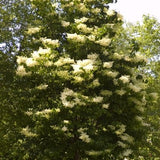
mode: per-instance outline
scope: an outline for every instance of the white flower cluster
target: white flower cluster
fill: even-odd
[[[137,85],[135,85],[131,83],[129,84],[129,88],[135,92],[137,92],[141,91],[142,88]]]
[[[80,134],[79,138],[84,142],[89,143],[91,141],[91,137],[90,139],[89,135],[86,135],[88,134],[84,131],[87,129],[83,128],[85,129],[81,128],[79,129],[78,130],[78,131]]]
[[[104,104],[103,103],[102,108],[107,109],[108,109],[110,104]]]
[[[126,125],[122,124],[118,126],[120,128],[114,132],[117,133],[115,134],[119,135],[123,134],[126,130]]]
[[[85,105],[85,102],[81,101],[82,100],[78,98],[78,94],[72,90],[67,88],[65,88],[61,94],[60,100],[61,98],[62,104],[65,106],[63,107],[72,108],[76,105],[81,105],[79,106]],[[82,99],[86,99],[88,98],[84,96],[80,96],[84,98]],[[69,100],[69,97],[71,97],[71,100]]]
[[[22,128],[21,133],[22,134],[26,136],[27,137],[36,137],[38,135],[30,131],[29,127],[28,126],[24,128]]]
[[[62,26],[64,27],[68,27],[70,24],[70,22],[62,21],[61,22]]]
[[[86,41],[86,37],[82,35],[77,35],[76,33],[72,34],[67,33],[67,37],[68,39],[73,41],[76,42],[84,43]]]
[[[74,63],[74,60],[70,58],[65,57],[67,58],[63,57],[60,57],[62,58],[58,58],[60,59],[53,64],[56,65],[58,67],[62,66],[66,64],[70,64]]]
[[[38,86],[35,88],[39,90],[43,90],[47,89],[48,85],[44,84],[42,84]]]
[[[66,88],[65,88],[63,92],[61,94],[60,100],[61,98],[62,103],[65,107],[69,107],[70,108],[74,107],[75,104],[72,100],[72,102],[67,100],[67,97],[70,96],[74,97],[75,99],[76,93],[73,92],[73,90]]]
[[[109,10],[111,9],[104,8],[104,12],[109,16],[114,16],[115,15],[115,11],[113,10]]]
[[[31,72],[26,72],[26,70],[23,65],[19,65],[17,69],[16,74],[22,77],[23,76],[27,76],[31,75]]]
[[[111,68],[112,67],[114,62],[112,61],[110,62],[104,62],[103,65],[104,68]]]
[[[49,48],[45,49],[39,48],[39,50],[38,51],[34,51],[31,55],[33,57],[28,58],[28,57],[21,56],[17,56],[17,63],[20,64],[25,64],[29,67],[32,67],[39,64],[37,60],[42,59],[41,55],[48,54],[52,53],[51,52],[51,49]],[[52,62],[48,63],[50,64],[45,64],[47,65],[51,65]],[[21,70],[24,70],[22,68],[21,66]]]
[[[128,75],[124,75],[119,78],[125,85],[125,83],[129,83],[130,80],[130,76]]]
[[[39,116],[44,117],[48,119],[50,116],[49,114],[53,112],[51,109],[45,109],[41,111],[37,111],[35,114]]]
[[[132,154],[133,151],[131,149],[127,149],[121,154],[126,157],[127,157],[131,154]]]
[[[82,32],[87,33],[91,33],[93,30],[93,28],[90,28],[86,26],[88,25],[81,23],[77,25],[77,29],[81,31]]]
[[[159,96],[158,97],[158,93],[153,92],[153,93],[148,94],[155,100],[157,100]]]
[[[94,53],[87,55],[87,58],[93,60],[94,61],[100,56],[98,54]]]
[[[30,35],[34,34],[40,31],[41,28],[39,27],[32,27],[28,28],[27,34],[28,33]]]
[[[33,67],[39,64],[37,61],[32,58],[27,58],[26,61],[26,65],[29,67]]]
[[[84,3],[79,3],[79,5],[77,6],[80,11],[84,13],[90,12],[89,11],[88,7],[87,9]]]
[[[90,35],[87,37],[88,39],[89,40],[93,42],[94,42],[96,38],[95,35],[91,35],[93,34]]]
[[[106,37],[105,37],[97,41],[96,42],[96,43],[101,45],[102,46],[106,47],[110,45],[111,41],[112,40]]]
[[[101,103],[103,101],[103,97],[99,96],[95,97],[94,97],[92,101],[95,103]]]
[[[54,40],[47,38],[42,38],[40,39],[44,45],[49,45],[55,48],[58,47],[59,47],[59,40]]]
[[[99,14],[101,11],[101,9],[99,8],[93,8],[92,7],[91,12],[95,14]]]
[[[21,56],[17,56],[17,63],[19,64],[26,63],[27,57]]]
[[[124,133],[118,136],[122,139],[120,140],[127,141],[129,143],[133,143],[134,139],[134,138],[126,133]]]
[[[119,144],[117,145],[123,148],[126,148],[128,145],[120,141],[116,142]]]
[[[83,17],[79,19],[74,19],[75,21],[75,23],[84,23],[88,21],[88,18],[84,17]]]
[[[105,73],[103,73],[109,77],[115,78],[119,73],[116,71],[105,71]]]
[[[119,60],[123,58],[123,55],[116,53],[113,54],[113,59],[118,59]]]
[[[73,69],[74,69],[74,73],[79,73],[84,71],[82,70],[89,71],[93,70],[94,65],[93,67],[93,65],[94,61],[90,59],[85,59],[83,60],[78,60],[77,63],[72,65]]]
[[[135,55],[135,59],[134,57],[135,62],[141,62],[142,61],[147,62],[147,60],[145,56],[146,55],[144,55],[139,52],[138,51]]]
[[[75,76],[73,77],[76,83],[80,83],[85,80],[83,79],[85,78],[83,78],[79,76]]]
[[[116,90],[115,93],[121,96],[125,94],[126,92],[126,91],[122,89],[120,90]]]

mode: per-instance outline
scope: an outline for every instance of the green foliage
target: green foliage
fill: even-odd
[[[144,16],[143,18],[143,22],[142,23],[138,23],[135,25],[131,24],[127,24],[127,27],[121,33],[123,36],[125,40],[123,41],[130,39],[134,39],[134,40],[138,45],[140,52],[144,53],[148,58],[148,62],[146,66],[140,68],[140,70],[144,72],[146,76],[146,78],[148,82],[148,91],[154,93],[149,94],[147,99],[148,99],[149,104],[145,114],[146,114],[146,120],[150,125],[148,129],[148,135],[146,138],[146,142],[144,142],[144,146],[140,149],[140,154],[143,155],[144,159],[152,159],[156,158],[160,156],[159,135],[159,98],[158,98],[160,94],[159,89],[159,43],[160,25],[158,21],[153,17],[148,16]]]
[[[138,46],[136,40],[128,38],[124,33],[125,42],[119,35],[119,28],[121,28],[122,22],[121,15],[109,9],[108,4],[112,0],[86,0],[82,1],[76,0],[61,0],[57,1],[45,0],[31,0],[28,4],[27,13],[33,13],[33,17],[28,18],[26,27],[22,30],[23,39],[20,43],[20,47],[15,64],[17,70],[13,70],[13,84],[9,93],[4,96],[1,107],[9,105],[4,111],[2,130],[9,129],[2,133],[1,147],[6,146],[0,153],[1,158],[6,159],[37,159],[68,160],[93,159],[112,160],[128,158],[132,158],[138,153],[138,149],[146,133],[146,124],[144,121],[143,112],[148,104],[146,100],[146,84],[143,78],[139,73],[138,68],[146,65],[146,58],[138,52]],[[5,100],[8,95],[9,101]]]

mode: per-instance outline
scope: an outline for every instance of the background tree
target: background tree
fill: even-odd
[[[125,51],[127,47],[130,46],[130,42],[134,42],[133,45],[135,47],[141,52],[145,54],[148,60],[148,62],[145,67],[140,67],[141,72],[145,73],[146,79],[148,82],[148,90],[153,93],[149,94],[148,101],[150,101],[150,104],[149,104],[145,113],[146,115],[146,119],[150,125],[148,132],[148,136],[145,138],[144,147],[141,147],[140,152],[143,156],[145,160],[146,159],[156,158],[160,156],[159,148],[159,101],[158,97],[159,93],[159,36],[160,26],[158,21],[153,17],[147,16],[143,16],[143,22],[141,23],[138,22],[136,25],[130,24],[126,24],[126,27],[120,29],[115,41],[115,44],[120,47],[122,44],[124,47]],[[155,99],[153,104],[153,99]]]

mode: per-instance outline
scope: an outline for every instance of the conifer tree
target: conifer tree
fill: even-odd
[[[37,15],[41,20],[41,25],[35,26],[28,29],[28,34],[34,37],[37,33],[40,38],[35,40],[39,43],[39,49],[31,53],[30,56],[17,56],[17,62],[18,66],[16,72],[17,76],[16,81],[18,81],[17,92],[21,98],[18,103],[19,109],[19,113],[22,117],[21,122],[18,122],[20,135],[18,142],[19,151],[13,156],[23,159],[81,160],[96,160],[123,159],[126,157],[132,157],[137,147],[143,136],[145,124],[143,121],[142,114],[146,106],[145,93],[145,85],[143,77],[136,72],[138,67],[146,63],[145,57],[136,50],[129,49],[125,52],[114,46],[114,38],[117,29],[122,23],[122,16],[109,8],[108,4],[113,0],[61,0],[57,1],[45,0],[32,0],[31,2]]]

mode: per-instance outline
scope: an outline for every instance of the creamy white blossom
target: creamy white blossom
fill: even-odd
[[[59,60],[55,62],[54,65],[56,65],[58,67],[62,66],[66,64],[70,64],[74,63],[74,60],[70,58],[65,57],[67,58],[63,57],[62,57],[58,59]]]
[[[100,84],[99,79],[95,79],[92,83],[93,87],[97,87],[101,85]]]
[[[33,51],[35,52],[31,53],[31,55],[34,60],[38,60],[41,59],[40,55],[38,51]]]
[[[74,91],[70,89],[66,88],[65,88],[61,94],[60,100],[61,98],[62,104],[66,107],[70,108],[74,107],[75,103],[72,101],[68,101],[67,98],[68,96],[72,96],[75,97],[76,96],[76,92],[75,94]]]
[[[97,14],[101,12],[101,9],[99,8],[92,8],[91,11],[92,13]]]
[[[94,53],[87,55],[87,58],[93,60],[93,61],[97,59],[99,56],[98,54]]]
[[[141,89],[139,86],[135,85],[134,86],[131,82],[129,85],[129,88],[133,90],[134,92],[138,92],[142,90]]]
[[[84,17],[83,17],[79,19],[74,19],[75,21],[75,23],[83,23],[88,21],[88,18]]]
[[[32,58],[27,58],[26,63],[27,66],[29,67],[33,67],[39,64],[37,61]]]
[[[58,113],[61,111],[59,110],[61,109],[57,108],[54,110]]]
[[[53,65],[54,63],[51,61],[46,61],[44,64],[44,66],[48,67]]]
[[[128,145],[120,141],[117,142],[118,146],[119,146],[123,148],[126,148]]]
[[[128,75],[124,75],[119,78],[123,83],[128,83],[130,80],[130,76]]]
[[[39,54],[42,55],[50,54],[51,53],[51,49],[50,48],[46,48],[44,49],[40,47],[38,51]],[[32,54],[32,56],[33,56],[33,55]]]
[[[98,96],[93,98],[93,102],[97,103],[101,103],[103,101],[103,97]]]
[[[63,132],[65,132],[69,129],[65,126],[63,126],[62,129]]]
[[[155,100],[157,100],[159,96],[158,97],[158,93],[153,92],[153,93],[148,94]]]
[[[27,34],[28,33],[30,35],[34,34],[40,31],[41,28],[39,27],[32,27],[28,28]]]
[[[27,57],[21,56],[17,56],[17,63],[19,64],[26,63]]]
[[[37,85],[36,89],[43,90],[47,89],[48,85],[46,84],[42,84],[38,86]]]
[[[93,31],[93,29],[86,26],[88,25],[84,24],[81,23],[77,25],[77,29],[85,33],[89,33]]]
[[[119,13],[117,13],[117,15],[118,21],[122,21],[123,20],[123,16]]]
[[[88,143],[92,140],[91,139],[88,134],[87,136],[87,133],[83,132],[82,132],[79,137],[79,139],[80,139],[84,142]]]
[[[106,13],[107,13],[108,16],[114,16],[115,15],[115,11],[114,10],[110,10],[108,9]]]
[[[95,41],[96,38],[95,35],[90,35],[86,38],[88,38],[88,40],[93,41]]]
[[[70,122],[67,120],[62,121],[66,124],[68,124]]]
[[[50,116],[50,113],[54,112],[51,110],[53,109],[43,109],[45,110],[38,111],[35,113],[36,115],[47,118],[47,120]]]
[[[26,136],[27,137],[36,137],[38,135],[30,131],[29,127],[28,126],[24,128],[23,127],[20,133]]]
[[[132,154],[133,151],[131,149],[127,149],[122,153],[124,157],[125,155],[127,157],[131,154]]]
[[[89,59],[85,59],[83,60],[77,60],[77,63],[72,65],[73,68],[75,73],[79,72],[83,72],[82,68],[83,69],[86,71],[94,70],[93,69],[93,60]]]
[[[86,41],[86,37],[83,35],[77,35],[76,33],[72,34],[67,33],[67,39],[69,39],[75,42],[85,43],[84,42]]]
[[[121,124],[119,127],[119,129],[114,132],[118,135],[119,135],[123,134],[126,130],[126,125]]]
[[[100,44],[100,45],[105,47],[110,45],[111,41],[111,39],[105,37],[95,42],[98,44]]]
[[[53,47],[59,47],[59,40],[54,40],[47,38],[42,38],[40,39],[44,45],[46,44],[47,45],[51,45]]]
[[[126,133],[124,133],[118,136],[122,139],[120,140],[126,141],[130,143],[133,143],[134,139],[134,138]]]
[[[20,76],[26,76],[31,75],[31,72],[26,72],[26,70],[23,65],[19,65],[17,69],[16,74]]]
[[[61,21],[62,26],[64,27],[68,27],[70,24],[70,22],[65,21]]]
[[[107,109],[108,109],[110,104],[104,104],[103,103],[102,108]]]
[[[52,3],[52,7],[57,8],[58,8],[59,4],[58,2],[54,2],[56,3]]]
[[[116,53],[114,53],[113,56],[114,59],[118,59],[119,60],[123,58],[123,55]]]
[[[119,73],[116,71],[106,71],[105,74],[106,75],[109,77],[115,78]]]
[[[85,80],[83,79],[85,78],[83,78],[79,76],[75,76],[74,78],[75,82],[80,83]]]
[[[84,3],[79,3],[78,8],[81,12],[85,13],[89,12],[89,11],[88,7],[87,9]]]
[[[122,89],[121,90],[117,90],[114,92],[121,96],[125,94],[126,92],[126,91]]]
[[[103,65],[104,68],[111,68],[112,67],[114,62],[112,61],[110,62],[104,62]]]
[[[147,60],[145,56],[146,55],[141,54],[143,53],[137,52],[135,55],[134,61],[135,59],[136,62],[140,62],[143,61],[147,62]]]

